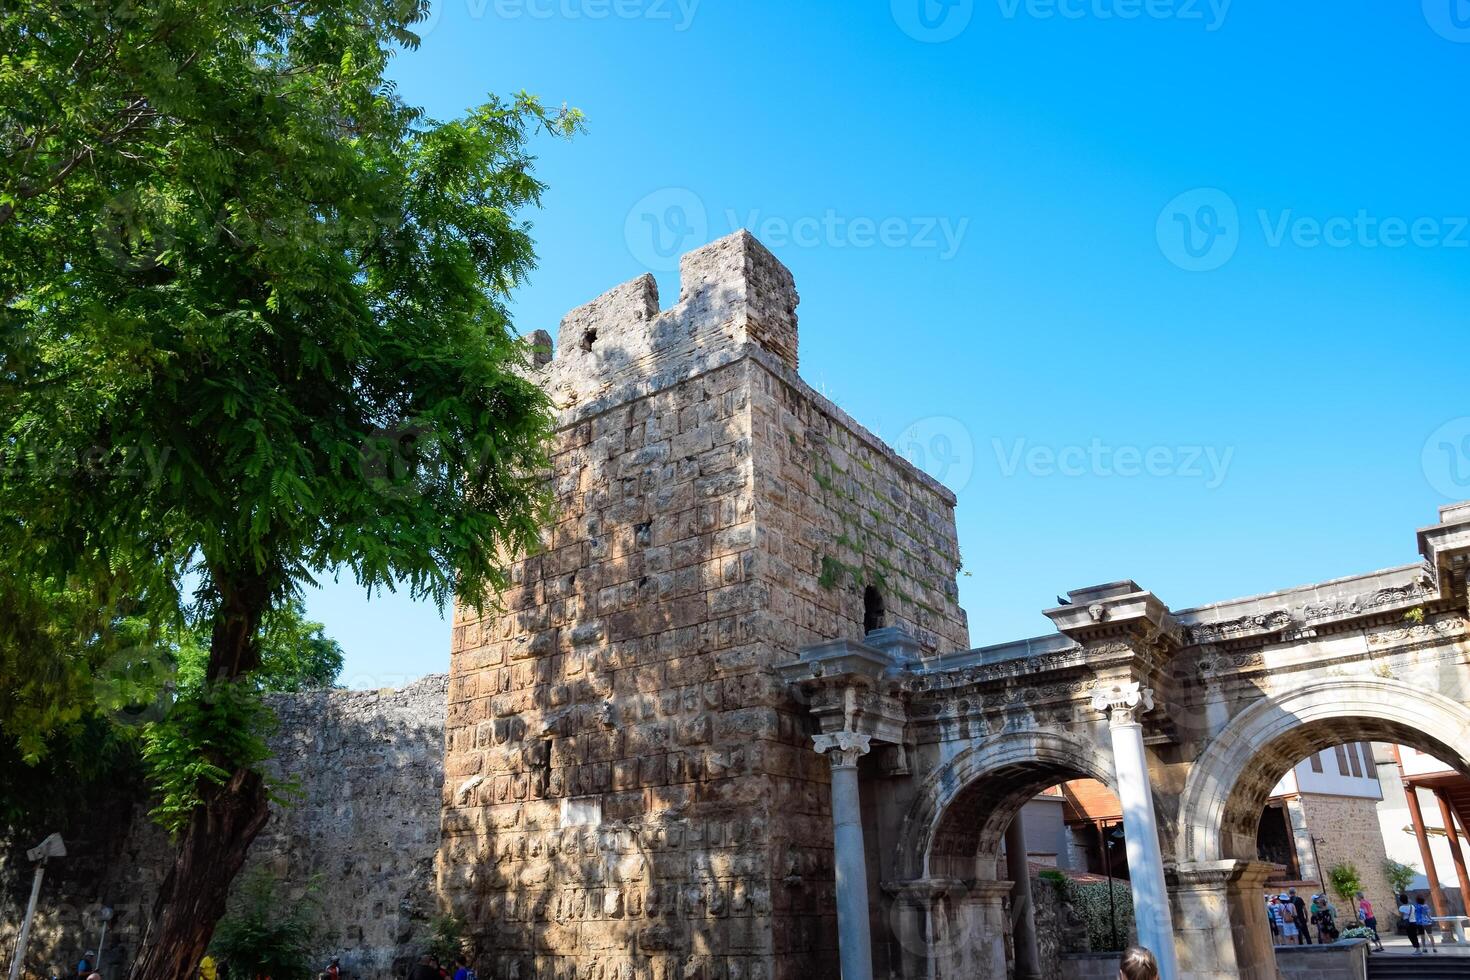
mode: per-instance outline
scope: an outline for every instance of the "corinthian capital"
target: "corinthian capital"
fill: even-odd
[[[1097,711],[1109,714],[1111,725],[1133,724],[1142,715],[1154,709],[1153,689],[1143,687],[1136,680],[1118,683],[1099,682],[1092,692],[1092,707]]]
[[[856,766],[859,758],[870,751],[870,735],[848,731],[840,731],[832,733],[813,736],[813,748],[819,753],[827,754],[833,768],[848,768]]]

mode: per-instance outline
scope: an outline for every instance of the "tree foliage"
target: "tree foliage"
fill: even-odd
[[[1406,864],[1389,858],[1384,861],[1384,873],[1393,891],[1396,896],[1407,891],[1419,872],[1413,864]]]
[[[511,328],[504,300],[534,262],[524,210],[540,202],[527,143],[536,130],[566,136],[578,127],[578,113],[549,111],[531,96],[489,100],[454,120],[437,123],[403,101],[384,75],[391,56],[418,43],[411,29],[427,12],[423,0],[67,0],[4,7],[0,25],[0,548],[32,593],[80,597],[81,636],[105,635],[95,624],[132,616],[154,632],[180,628],[186,610],[211,624],[202,692],[233,684],[260,667],[264,618],[317,576],[344,570],[370,591],[405,586],[414,596],[484,606],[506,582],[500,558],[535,545],[545,503],[541,481],[551,417],[544,395],[525,377],[526,349]],[[200,701],[180,738],[198,737],[194,806],[135,975],[182,980],[194,973],[230,880],[266,816],[255,744],[208,738],[217,720]],[[59,713],[9,711],[17,736],[35,741],[78,716],[61,678]],[[16,671],[39,665],[59,643],[16,649]]]
[[[229,904],[229,910],[219,923],[209,948],[212,955],[222,962],[231,977],[268,977],[274,980],[304,980],[314,975],[312,957],[314,941],[320,931],[322,909],[314,883],[301,898],[292,901],[281,895],[283,884],[264,869],[258,868],[241,875]]]
[[[1329,868],[1327,874],[1329,884],[1336,895],[1351,907],[1355,908],[1355,897],[1363,888],[1360,874],[1356,866],[1349,862],[1344,862]]]

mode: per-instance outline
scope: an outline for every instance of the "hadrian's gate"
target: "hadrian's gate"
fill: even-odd
[[[456,613],[447,718],[439,887],[487,952],[487,970],[503,980],[773,980],[871,976],[987,978],[1025,975],[1028,924],[998,857],[1021,804],[1044,786],[1084,775],[1108,782],[1122,802],[1140,939],[1161,952],[1167,976],[1200,980],[1276,977],[1258,889],[1269,867],[1256,861],[1255,826],[1276,779],[1307,754],[1345,741],[1380,740],[1415,746],[1470,771],[1466,585],[1470,506],[1447,508],[1418,538],[1419,563],[1283,592],[1177,611],[1130,580],[1069,592],[1051,635],[973,650],[958,599],[954,497],[803,382],[797,374],[797,296],[789,271],[744,231],[683,257],[679,302],[661,311],[652,277],[636,279],[569,313],[538,372],[560,413],[554,456],[555,518],[540,553],[518,563],[501,613]]]

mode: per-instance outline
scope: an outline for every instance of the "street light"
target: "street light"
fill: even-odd
[[[9,980],[17,980],[27,947],[31,928],[36,911],[46,863],[53,857],[64,857],[66,853],[65,846],[59,834],[52,833],[40,845],[27,851],[27,858],[36,865],[30,897],[27,909],[17,941],[13,958],[9,973]]]
[[[108,926],[114,915],[114,910],[109,906],[103,906],[98,913],[98,917],[102,924],[101,935],[98,943],[94,968],[100,973],[102,969],[102,961],[107,935]]]

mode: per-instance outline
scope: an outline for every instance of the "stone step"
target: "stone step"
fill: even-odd
[[[1470,957],[1449,955],[1414,956],[1410,955],[1379,955],[1371,956],[1368,965],[1368,980],[1470,980]]]

